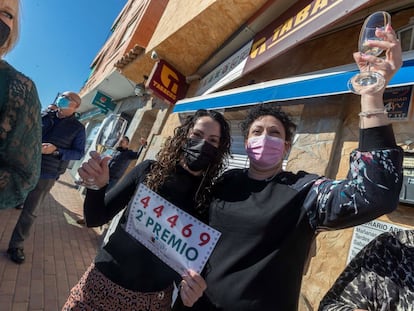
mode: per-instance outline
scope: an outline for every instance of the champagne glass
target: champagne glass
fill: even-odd
[[[120,140],[121,140],[125,133],[127,125],[127,121],[119,115],[112,114],[106,118],[102,124],[100,133],[98,135],[96,143],[96,151],[102,155],[104,155],[109,150],[114,151]]]
[[[359,41],[359,46],[358,48],[360,52],[369,55],[378,56],[384,51],[380,48],[376,47],[370,47],[367,43],[368,40],[383,40],[375,35],[377,29],[385,30],[386,26],[391,23],[391,18],[390,14],[384,11],[379,11],[372,14],[366,18],[360,32]],[[386,81],[384,77],[379,73],[369,70],[370,63],[368,66],[368,71],[359,73],[351,78],[348,82],[348,87],[353,93],[358,94],[367,93],[365,92],[375,93],[384,87]]]
[[[108,151],[114,151],[120,140],[121,140],[125,133],[127,125],[127,121],[119,115],[111,114],[102,122],[101,128],[96,141],[96,151],[101,154],[101,159],[106,155]],[[88,180],[84,180],[80,178],[74,182],[80,186],[95,190],[100,188],[95,184],[93,179]]]

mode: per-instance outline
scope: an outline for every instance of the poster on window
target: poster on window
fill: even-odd
[[[172,268],[180,274],[183,274],[188,268],[201,273],[220,236],[220,232],[210,227],[184,211],[172,204],[144,185],[140,184],[131,205],[126,227],[126,231]]]
[[[411,116],[411,110],[413,94],[413,85],[404,86],[385,89],[387,90],[384,93],[384,103],[389,119],[395,121],[405,121],[410,120]]]

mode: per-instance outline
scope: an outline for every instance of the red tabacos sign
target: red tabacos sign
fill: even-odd
[[[368,0],[313,0],[303,0],[298,2],[294,5],[278,18],[255,36],[250,53],[243,71],[245,74],[262,65],[308,38],[322,29],[327,27],[346,15],[350,14],[355,10],[370,1]]]
[[[171,65],[164,60],[161,60],[156,63],[148,80],[146,86],[157,96],[165,100],[171,104],[175,104],[179,100],[184,98],[186,94],[188,88],[188,84],[186,82],[186,77],[177,70]]]

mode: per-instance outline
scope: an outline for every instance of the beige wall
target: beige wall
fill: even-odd
[[[261,8],[268,0],[190,0],[169,0],[168,4],[161,20],[152,38],[147,47],[147,51],[156,50],[161,59],[163,58],[185,75],[190,75],[194,73],[199,65],[203,63],[216,52],[219,47],[250,18],[252,14]],[[186,50],[181,49],[181,42],[185,42]]]

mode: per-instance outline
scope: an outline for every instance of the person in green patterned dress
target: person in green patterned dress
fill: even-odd
[[[23,203],[27,195],[35,186],[38,180],[40,172],[41,146],[41,107],[36,87],[33,81],[15,69],[3,59],[4,55],[12,50],[17,40],[19,27],[19,0],[1,0],[0,5],[0,209],[13,208]]]

